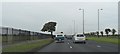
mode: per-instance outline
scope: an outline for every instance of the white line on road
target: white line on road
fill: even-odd
[[[72,48],[72,46],[69,47]]]
[[[97,45],[97,47],[102,47],[99,45]]]
[[[68,42],[68,44],[69,44],[69,43]]]

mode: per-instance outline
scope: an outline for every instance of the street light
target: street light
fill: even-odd
[[[98,37],[99,35],[99,14],[100,16],[99,12],[100,10],[104,10],[102,9],[98,9]]]
[[[73,31],[72,31],[75,35],[75,20],[72,20],[73,24]]]
[[[82,8],[78,9],[83,11],[83,35],[84,33],[84,9],[80,9]]]

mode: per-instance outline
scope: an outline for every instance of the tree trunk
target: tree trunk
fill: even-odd
[[[100,37],[98,34],[98,39]]]
[[[114,37],[114,32],[113,35]]]
[[[53,35],[53,32],[51,30],[51,35]]]
[[[53,35],[53,31],[51,31],[52,40],[54,38]]]
[[[118,38],[120,38],[120,35],[118,33]]]
[[[102,36],[103,38],[103,33]]]
[[[108,38],[108,33],[107,36]]]

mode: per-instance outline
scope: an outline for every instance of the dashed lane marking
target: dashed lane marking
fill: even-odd
[[[68,44],[69,44],[69,43],[68,42]]]
[[[72,46],[69,47],[72,48]]]
[[[99,45],[97,45],[97,47],[102,47]]]

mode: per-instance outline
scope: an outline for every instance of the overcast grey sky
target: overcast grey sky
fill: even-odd
[[[2,0],[2,2],[118,2],[120,0]]]
[[[55,33],[61,32],[62,31],[67,34],[70,34],[74,32],[74,19],[75,21],[75,32],[80,33],[82,33],[82,11],[78,10],[79,8],[83,8],[85,11],[85,32],[97,31],[97,18],[98,20],[97,15],[98,17],[97,12],[97,10],[101,8],[104,10],[100,11],[100,30],[104,30],[106,28],[116,28],[114,29],[118,30],[118,3],[116,2],[5,2],[3,3],[2,4],[2,26],[6,26],[9,27],[25,29],[33,31],[38,31],[39,33],[41,29],[45,23],[49,21],[53,21],[57,22],[56,31]]]

